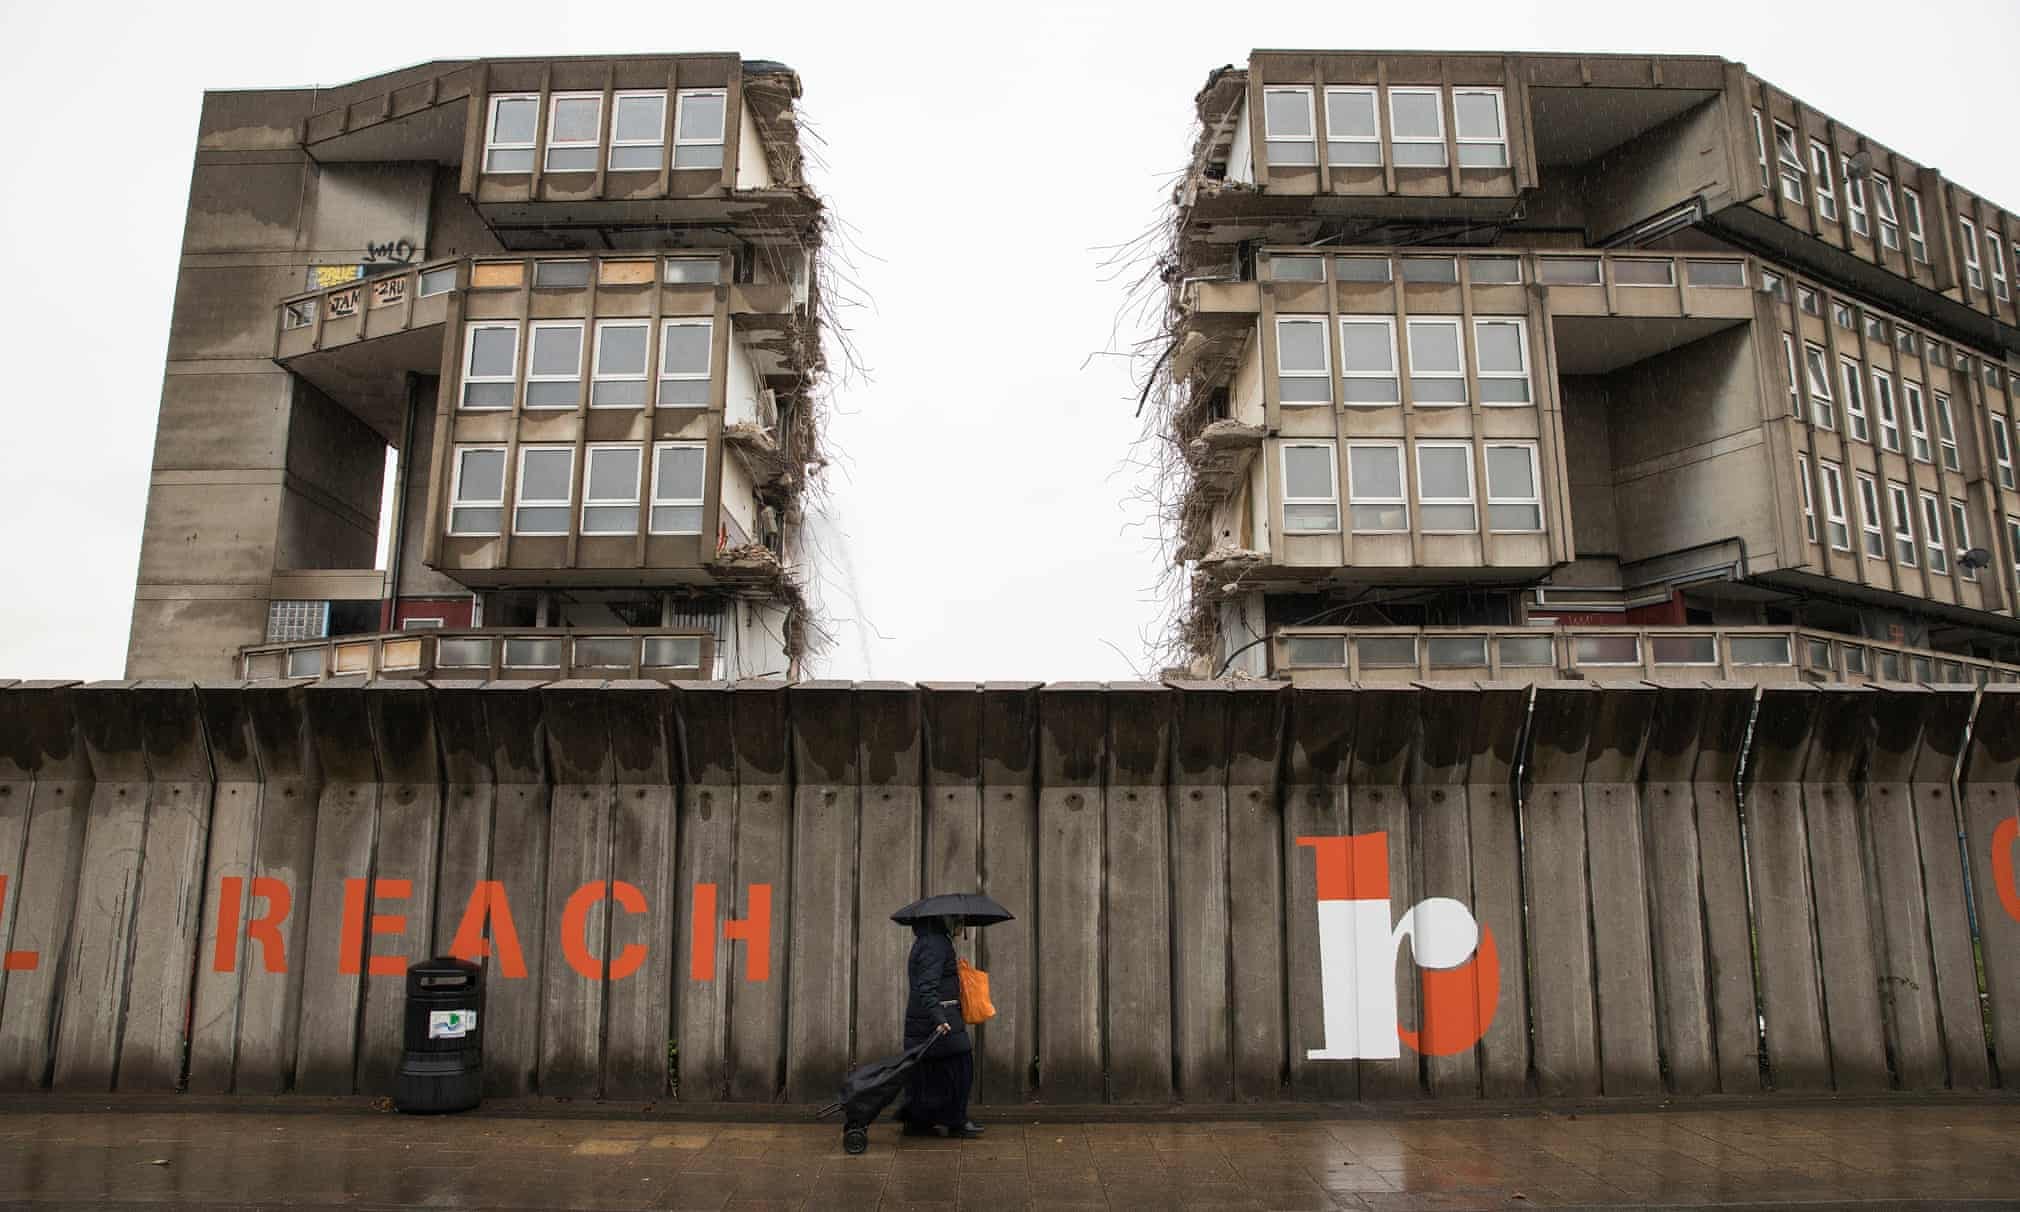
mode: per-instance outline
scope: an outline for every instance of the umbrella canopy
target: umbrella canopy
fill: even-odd
[[[891,921],[908,926],[921,918],[956,917],[971,925],[984,926],[1012,920],[1015,916],[993,899],[980,893],[950,893],[927,897],[902,908],[891,915]]]

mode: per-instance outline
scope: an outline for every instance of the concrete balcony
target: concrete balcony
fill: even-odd
[[[711,635],[693,630],[657,629],[473,628],[390,632],[246,646],[240,652],[241,675],[248,680],[320,680],[336,677],[552,681],[568,678],[643,679],[665,681],[703,680],[713,675],[716,643]]]
[[[1793,627],[1329,627],[1285,627],[1272,636],[1273,670],[1296,684],[1589,680],[1644,680],[1663,683],[1704,682],[1977,685],[2020,682],[2020,666]]]

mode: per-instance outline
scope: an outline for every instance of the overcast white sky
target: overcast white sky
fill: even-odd
[[[335,84],[429,59],[505,55],[727,51],[784,61],[799,71],[829,167],[817,182],[863,248],[862,282],[875,304],[852,324],[872,377],[841,392],[828,440],[840,456],[831,493],[856,588],[827,588],[840,639],[826,675],[909,679],[1127,679],[1156,617],[1156,555],[1137,529],[1122,461],[1137,430],[1127,364],[1108,350],[1121,287],[1101,278],[1102,249],[1141,232],[1190,143],[1191,98],[1210,70],[1259,46],[1704,52],[1735,58],[1784,89],[2010,207],[2020,203],[2011,121],[2020,105],[2020,4],[1872,4],[1370,3],[973,5],[619,3],[87,5],[0,0],[0,96],[11,119],[0,175],[0,227],[12,242],[13,285],[0,294],[7,430],[0,444],[0,678],[120,676],[201,90]]]

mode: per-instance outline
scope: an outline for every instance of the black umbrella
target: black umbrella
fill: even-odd
[[[969,925],[985,926],[1015,919],[1013,915],[992,898],[980,893],[950,893],[926,897],[894,912],[890,918],[898,924],[909,925],[920,919],[946,917],[962,918]]]

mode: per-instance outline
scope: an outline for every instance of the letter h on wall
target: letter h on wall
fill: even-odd
[[[754,883],[747,890],[747,914],[746,918],[721,921],[722,938],[744,944],[744,979],[753,982],[768,981],[771,916],[771,885]],[[698,884],[695,889],[692,919],[692,939],[690,973],[693,980],[705,982],[712,980],[717,972],[717,887],[713,884]]]

